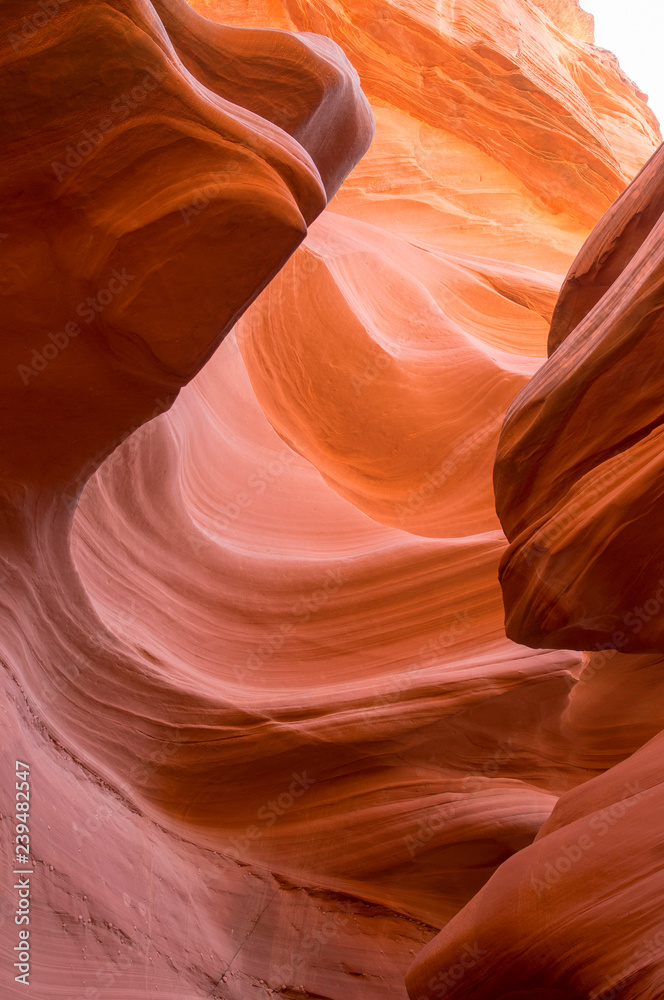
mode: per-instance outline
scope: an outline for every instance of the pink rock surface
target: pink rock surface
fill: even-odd
[[[498,566],[507,544],[492,504],[492,463],[505,410],[542,365],[559,286],[590,228],[650,155],[660,139],[656,121],[610,55],[591,48],[577,5],[459,2],[442,13],[425,3],[176,2],[70,3],[7,55],[5,78],[18,89],[2,196],[8,207],[5,294],[10,322],[3,378],[2,707],[5,741],[1,814],[13,816],[14,755],[32,764],[32,986],[39,1000],[247,999],[256,996],[406,1000],[406,970],[412,997],[441,995],[426,984],[479,939],[483,898],[512,906],[508,890],[551,858],[546,844],[578,790],[608,779],[598,804],[620,802],[625,759],[660,729],[644,683],[612,713],[602,693],[620,690],[620,668],[655,683],[655,657],[594,660],[576,651],[525,648],[505,637]],[[164,74],[159,87],[56,183],[52,164],[146,64]],[[18,371],[121,266],[138,277],[26,383]],[[493,957],[494,942],[559,914],[546,895],[508,921],[493,915],[479,946]],[[368,144],[373,125],[356,76],[335,41],[355,65],[377,121],[375,142],[320,219],[314,220]],[[597,960],[580,979],[563,965],[560,983],[594,983],[626,963],[615,946],[609,967]],[[4,969],[12,964],[15,892],[6,890],[2,904]],[[478,990],[492,988],[485,961],[471,966]],[[24,14],[11,3],[0,16],[8,33]],[[533,980],[523,963],[510,989]],[[3,822],[0,835],[9,852],[14,830]],[[494,983],[508,982],[509,956]],[[11,1000],[25,988],[9,981]]]

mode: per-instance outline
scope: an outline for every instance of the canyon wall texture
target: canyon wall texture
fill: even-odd
[[[627,1000],[658,997],[657,829],[638,840],[656,803],[660,679],[656,622],[624,650],[613,639],[618,619],[647,598],[658,546],[643,550],[640,581],[617,584],[615,567],[635,543],[614,503],[638,505],[652,535],[656,521],[656,367],[650,320],[658,290],[659,153],[619,198],[662,140],[654,116],[611,54],[590,45],[591,22],[575,2],[342,0],[115,0],[104,3],[70,0],[37,25],[12,1],[0,15],[10,134],[2,174],[4,295],[2,480],[3,850],[12,854],[14,757],[31,764],[31,988],[39,1000],[242,1000],[270,995],[335,1000],[470,998],[597,999],[610,987]],[[8,881],[1,912],[3,970],[12,968],[17,895]],[[615,387],[629,372],[642,388],[635,403]],[[548,527],[567,503],[562,532],[583,538],[583,550]],[[585,476],[604,484],[579,502]]]

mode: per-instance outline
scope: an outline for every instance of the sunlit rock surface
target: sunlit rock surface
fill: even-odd
[[[593,231],[571,267],[554,310],[548,344],[549,358],[511,405],[501,432],[495,470],[497,509],[510,542],[500,564],[508,636],[536,647],[558,646],[589,650],[560,722],[572,748],[568,764],[606,771],[562,795],[532,845],[508,860],[477,895],[420,954],[406,978],[411,997],[491,1000],[521,997],[653,1000],[664,991],[664,934],[661,929],[662,852],[659,821],[664,793],[661,780],[664,563],[661,530],[661,306],[662,155],[661,146]]]
[[[499,892],[548,838],[534,840],[566,814],[558,798],[624,760],[659,730],[657,712],[635,694],[622,717],[608,711],[582,653],[520,646],[505,636],[498,566],[508,546],[492,503],[492,466],[505,411],[541,368],[560,284],[590,230],[658,146],[657,122],[609,54],[589,46],[589,21],[574,3],[227,2],[94,4],[72,1],[24,41],[18,3],[2,9],[6,84],[13,94],[12,153],[3,169],[8,239],[2,243],[8,323],[2,397],[5,518],[2,656],[5,667],[4,733],[34,773],[33,980],[48,998],[216,997],[406,998],[407,969],[415,998],[442,996],[439,977],[458,947],[491,1000],[492,943],[479,939],[478,892]],[[135,104],[83,155],[79,135],[127,93]],[[313,221],[367,146],[373,127],[356,78],[335,42],[356,68],[377,122],[374,143],[321,217]],[[73,318],[81,328],[55,355],[43,347]],[[122,267],[131,277],[108,305],[98,296]],[[632,670],[657,681],[655,657],[631,657]],[[544,895],[527,913],[532,922],[557,918]],[[598,677],[609,692],[619,685],[615,656]],[[13,947],[12,909],[4,904],[6,963]],[[13,786],[13,760],[4,762],[3,797]],[[164,75],[152,92],[141,80],[148,71]],[[70,535],[69,523],[79,493],[90,475]],[[77,310],[92,296],[90,325]]]

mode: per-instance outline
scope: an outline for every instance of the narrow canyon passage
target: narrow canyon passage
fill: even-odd
[[[13,0],[0,12],[0,70],[7,108],[2,176],[3,341],[0,465],[0,658],[3,663],[1,837],[7,862],[0,914],[4,996],[57,1000],[244,1000],[265,996],[327,1000],[656,1000],[663,994],[659,830],[663,563],[659,538],[661,132],[651,109],[611,53],[592,45],[592,21],[574,0],[418,2],[392,0],[56,0],[31,14]],[[21,774],[30,788],[30,810],[15,810]]]

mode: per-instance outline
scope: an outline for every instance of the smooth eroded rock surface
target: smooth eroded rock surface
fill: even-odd
[[[636,760],[650,761],[660,715],[645,693],[658,687],[656,656],[597,655],[520,645],[505,634],[498,568],[508,544],[493,506],[492,467],[503,419],[514,398],[540,377],[560,285],[591,229],[651,155],[661,138],[653,116],[610,54],[589,46],[589,24],[575,3],[244,0],[69,2],[39,25],[14,1],[0,15],[9,135],[2,172],[4,316],[1,416],[3,733],[11,752],[31,763],[33,991],[40,998],[100,1000],[299,998],[402,1000],[412,997],[464,996],[596,997],[618,974],[654,984],[657,971],[635,971],[616,944],[603,961],[607,927],[621,919],[608,870],[624,842],[610,833],[582,860],[608,900],[592,917],[597,932],[577,955],[581,923],[593,899],[535,893],[530,876],[544,879],[569,828],[618,803],[636,829],[648,803],[620,804]],[[634,856],[625,869],[630,946],[646,947],[658,879]],[[619,280],[625,258],[648,244],[627,226],[625,243],[606,230],[605,282]],[[571,344],[573,318],[585,309],[568,281],[552,328]],[[2,903],[4,968],[15,945],[11,891]],[[4,756],[1,813],[12,815],[13,761]],[[625,671],[636,681],[612,712]],[[527,962],[517,934],[533,935]],[[461,962],[464,979],[440,978]],[[9,852],[12,829],[3,822],[0,834]]]
[[[664,228],[664,152],[662,146],[595,229],[570,270],[554,313],[549,339],[551,356],[510,408],[499,446],[495,477],[498,514],[512,544],[502,563],[501,576],[506,603],[508,635],[530,644],[637,653],[661,652],[664,648],[661,610],[664,605],[664,548],[659,513],[661,506],[661,363],[663,259],[661,245]]]

